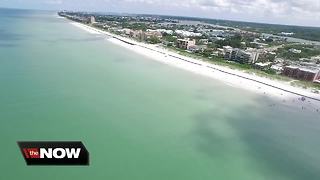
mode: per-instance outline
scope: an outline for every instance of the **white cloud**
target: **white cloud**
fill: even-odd
[[[150,13],[176,15],[205,17],[230,19],[250,21],[259,21],[273,23],[280,23],[304,25],[313,25],[320,26],[320,0],[23,0],[23,3],[19,0],[11,0],[9,1],[4,1],[13,4],[33,4],[31,5],[42,4],[46,4],[48,7],[42,6],[42,8],[50,8],[82,10],[86,10],[90,11],[94,10],[101,11],[105,11],[137,13]],[[5,0],[0,0],[0,6],[2,2]]]
[[[116,3],[120,5],[129,4],[139,6],[143,6],[153,11],[161,13],[161,7],[163,11],[167,9],[172,10],[172,9],[177,11],[173,12],[179,15],[204,16],[214,18],[222,18],[251,21],[260,21],[272,23],[280,23],[304,25],[315,25],[320,26],[320,0],[118,0]],[[114,0],[107,0],[107,1],[115,3]]]

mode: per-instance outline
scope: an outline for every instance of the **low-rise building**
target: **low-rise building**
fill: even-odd
[[[231,55],[233,48],[230,46],[223,46],[223,50],[222,53],[224,54],[222,54],[226,60],[230,60],[231,59]]]
[[[192,52],[202,52],[208,47],[205,45],[193,45],[189,46],[187,50],[188,50]]]
[[[320,82],[320,69],[318,68],[307,67],[293,66],[287,66],[283,68],[282,74],[289,77],[301,80],[315,82]]]
[[[162,29],[150,30],[148,28],[147,32],[148,30],[151,31],[156,31],[161,33],[165,33],[171,35],[173,34],[173,30]]]
[[[252,66],[255,68],[261,70],[266,70],[270,68],[272,64],[271,62],[263,63],[259,62],[261,63],[256,63]]]
[[[293,48],[289,49],[289,52],[296,53],[294,54],[299,54],[303,51],[296,49]]]
[[[222,57],[226,56],[225,55],[224,49],[220,48],[217,48],[217,56]]]
[[[287,33],[289,32],[282,32],[280,33],[279,34],[279,35],[286,36],[292,36],[296,33],[291,32]]]
[[[276,72],[276,74],[281,74],[282,70],[283,72],[283,67],[280,65],[276,64],[274,65],[273,65],[269,68],[272,70]]]
[[[181,36],[186,37],[199,37],[203,35],[200,33],[196,33],[188,31],[181,30],[177,30],[174,32]]]
[[[200,38],[199,43],[207,45],[209,42],[209,40],[207,39],[201,39]]]
[[[148,38],[155,37],[162,38],[162,33],[156,30],[147,30],[145,33],[147,37]]]
[[[269,44],[257,42],[253,41],[255,42],[251,42],[249,43],[260,49],[266,48],[268,45]]]

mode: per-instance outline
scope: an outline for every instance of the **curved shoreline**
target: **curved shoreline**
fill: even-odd
[[[90,26],[72,21],[71,24],[72,24],[90,33],[95,34],[101,34],[109,36],[108,40],[114,43],[127,48],[136,52],[167,64],[173,65],[180,68],[220,80],[226,83],[230,83],[241,88],[252,90],[258,93],[262,91],[266,95],[267,93],[272,96],[279,96],[280,98],[284,98],[284,100],[293,99],[293,100],[302,98],[303,97],[313,101],[317,107],[316,110],[320,104],[320,95],[310,92],[305,89],[294,87],[279,81],[269,79],[250,74],[237,70],[232,69],[225,67],[212,64],[199,60],[188,57],[183,56],[179,54],[163,49],[153,45],[137,42],[131,39],[109,33]]]

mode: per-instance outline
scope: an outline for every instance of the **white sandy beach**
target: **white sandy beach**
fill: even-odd
[[[129,49],[133,51],[161,62],[170,65],[198,74],[219,80],[231,86],[247,89],[259,94],[277,99],[284,103],[297,104],[302,107],[310,108],[313,111],[320,111],[320,95],[311,92],[311,90],[294,87],[285,82],[278,81],[243,72],[239,70],[229,69],[231,68],[216,65],[208,63],[195,59],[183,56],[160,47],[153,45],[137,42],[128,38],[122,37],[79,23],[71,22],[71,24],[84,30],[92,34],[103,34],[109,36],[108,40],[115,44]],[[301,97],[307,97],[305,102],[300,101]],[[132,43],[133,45],[126,43],[127,42]]]

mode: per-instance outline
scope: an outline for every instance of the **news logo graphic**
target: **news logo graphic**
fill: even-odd
[[[82,142],[78,141],[56,141],[52,142],[48,141],[31,141],[29,142],[25,141],[17,142],[23,156],[25,160],[27,165],[62,165],[89,166],[89,153]]]

